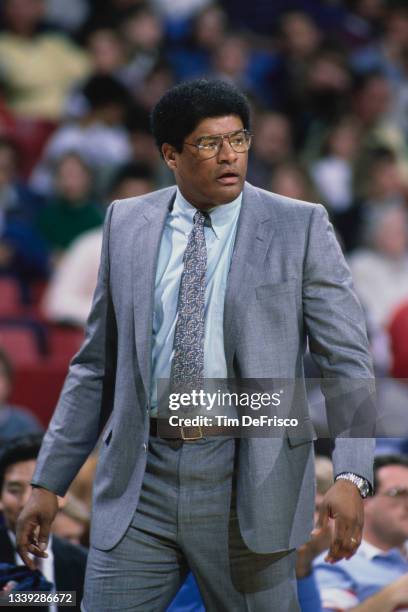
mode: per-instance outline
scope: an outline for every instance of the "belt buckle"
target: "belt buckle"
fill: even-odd
[[[202,428],[199,424],[198,426],[191,426],[189,427],[185,426],[181,426],[181,436],[184,442],[185,441],[195,441],[199,439],[203,438]],[[199,435],[195,436],[189,436],[184,433],[184,429],[198,429],[199,431]]]

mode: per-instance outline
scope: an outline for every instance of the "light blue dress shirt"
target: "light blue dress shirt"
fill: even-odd
[[[173,207],[167,216],[160,246],[155,283],[152,340],[152,375],[151,398],[152,416],[157,416],[157,380],[170,378],[174,335],[177,317],[177,309],[179,289],[183,268],[183,257],[193,225],[193,219],[196,209],[183,196],[178,189]],[[242,199],[242,192],[235,200],[227,204],[217,206],[209,211],[211,223],[206,225],[204,229],[207,251],[207,265],[205,307],[204,365],[204,378],[227,378],[227,368],[224,347],[223,323],[224,301],[228,274],[230,266]]]

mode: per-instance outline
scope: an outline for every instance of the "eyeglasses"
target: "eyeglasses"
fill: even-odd
[[[395,487],[378,495],[386,496],[395,499],[408,501],[408,488],[404,487]]]
[[[248,130],[242,128],[242,130],[231,132],[224,134],[202,136],[194,143],[184,141],[185,144],[196,147],[199,155],[203,159],[209,159],[216,156],[221,149],[225,138],[227,139],[230,146],[237,153],[244,153],[248,151],[251,145],[252,135]]]

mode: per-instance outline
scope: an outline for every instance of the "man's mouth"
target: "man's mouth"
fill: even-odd
[[[218,176],[216,180],[224,185],[231,185],[235,184],[239,181],[240,177],[238,173],[232,172],[225,172]]]

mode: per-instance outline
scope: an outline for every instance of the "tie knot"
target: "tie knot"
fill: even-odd
[[[194,225],[204,225],[205,222],[208,217],[208,214],[204,212],[200,211],[197,211],[194,216],[193,221]]]

